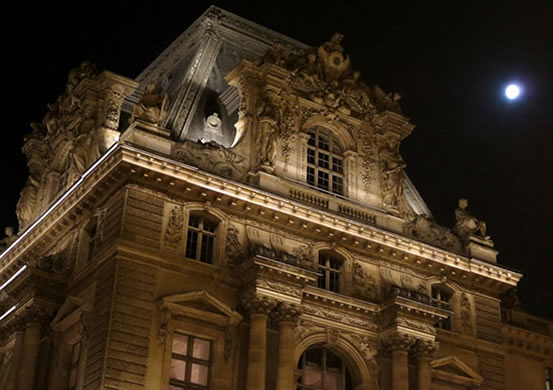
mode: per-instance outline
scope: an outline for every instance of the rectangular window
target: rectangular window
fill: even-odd
[[[187,257],[193,259],[197,258],[196,257],[197,249],[198,236],[198,232],[193,230],[189,229],[187,235],[186,256]]]
[[[310,164],[315,164],[315,150],[308,148],[307,162]]]
[[[310,167],[308,167],[307,170],[307,183],[311,185],[314,185],[315,183],[315,172],[314,168]]]
[[[318,164],[320,168],[328,169],[329,167],[329,155],[325,153],[319,152],[318,155]]]
[[[332,170],[337,173],[342,174],[343,174],[343,162],[341,159],[334,157],[332,159]]]
[[[208,389],[211,357],[211,341],[179,333],[174,333],[172,343],[169,390],[196,389],[202,390]]]
[[[335,292],[340,292],[340,269],[342,262],[339,260],[327,254],[323,253],[319,254],[318,265],[319,276],[318,277],[318,287],[324,289]]]

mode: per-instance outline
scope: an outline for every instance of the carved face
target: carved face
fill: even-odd
[[[464,198],[463,198],[459,200],[459,208],[464,209],[466,209],[468,206],[468,200]]]

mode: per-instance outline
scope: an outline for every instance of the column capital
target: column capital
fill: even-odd
[[[434,341],[418,339],[413,347],[413,350],[415,359],[429,358],[428,359],[432,358],[435,352],[439,348],[439,343]]]
[[[300,315],[302,314],[302,310],[300,306],[293,304],[285,302],[280,302],[272,314],[274,321],[280,324],[280,323],[287,322],[291,323],[296,324],[298,320]]]
[[[277,303],[275,299],[265,296],[254,294],[248,294],[242,298],[242,304],[244,308],[249,315],[260,314],[267,315],[276,307]]]
[[[394,334],[386,339],[385,344],[391,352],[399,352],[397,351],[409,352],[409,351],[416,341],[415,337],[411,335],[403,334]]]

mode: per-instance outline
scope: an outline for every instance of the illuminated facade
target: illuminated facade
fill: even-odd
[[[317,48],[310,47],[221,10],[211,7],[135,80],[105,71],[101,73],[86,63],[70,72],[65,92],[25,139],[30,175],[17,206],[20,234],[5,239],[0,261],[0,327],[0,389],[140,389],[355,390],[394,389],[550,389],[553,378],[553,323],[524,314],[511,292],[523,275],[496,264],[496,253],[484,223],[468,213],[466,201],[460,201],[454,229],[439,226],[405,173],[398,146],[415,128],[400,111],[399,97],[363,83],[344,51],[339,33]]]

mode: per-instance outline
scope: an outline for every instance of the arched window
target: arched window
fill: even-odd
[[[185,256],[188,258],[197,260],[205,263],[212,264],[216,234],[218,223],[217,221],[202,214],[196,213],[192,213],[189,217],[187,235]]]
[[[433,285],[431,290],[432,298],[434,305],[440,308],[451,311],[452,309],[452,303],[453,292],[452,290],[442,285]],[[446,318],[448,319],[443,319],[438,322],[436,326],[439,328],[447,330],[452,330],[451,321],[451,317]]]
[[[319,273],[318,280],[318,287],[324,289],[335,292],[340,292],[341,286],[341,275],[343,260],[333,253],[324,251],[319,252],[317,269]]]
[[[342,359],[336,354],[322,346],[315,346],[306,350],[302,355],[298,363],[297,378],[297,390],[353,390],[351,376],[347,367]]]
[[[340,195],[344,195],[344,174],[342,149],[337,139],[324,129],[317,126],[315,129],[309,131],[309,137],[307,151],[307,184],[311,185],[320,189]]]

